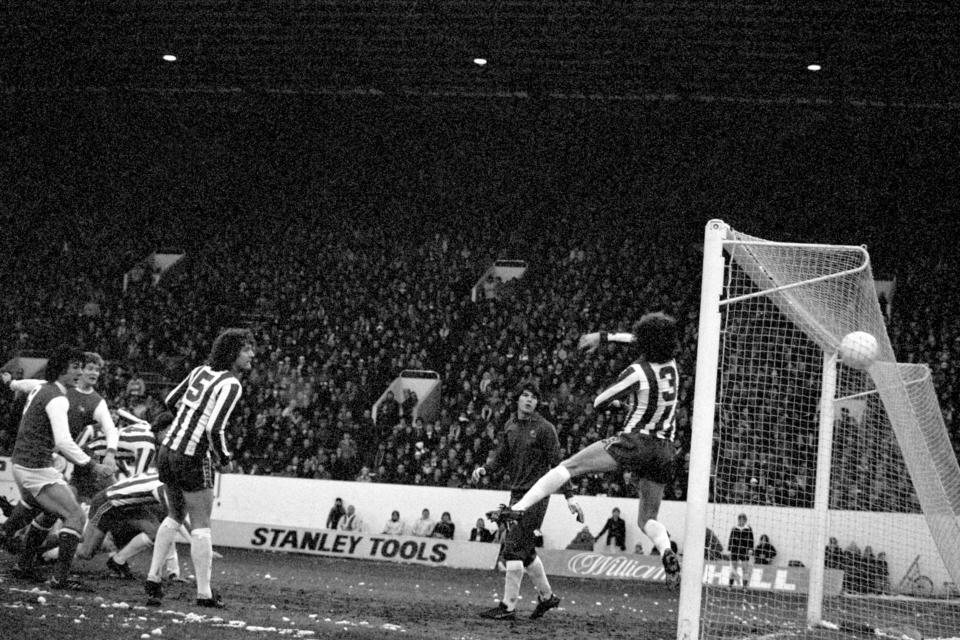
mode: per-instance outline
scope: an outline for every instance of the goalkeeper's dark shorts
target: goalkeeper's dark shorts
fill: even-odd
[[[504,561],[519,560],[523,562],[524,566],[528,566],[536,557],[536,540],[535,531],[541,528],[549,502],[549,497],[540,501],[525,511],[522,517],[504,535],[501,551],[501,557]],[[510,505],[514,504],[525,494],[527,490],[516,490],[511,492]]]
[[[665,485],[673,481],[676,474],[676,447],[672,441],[641,433],[624,433],[605,439],[604,448],[617,463],[622,471],[631,471],[635,478],[643,479]]]

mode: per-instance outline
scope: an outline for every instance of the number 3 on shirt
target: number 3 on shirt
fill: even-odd
[[[196,408],[207,389],[216,376],[209,369],[202,369],[193,380],[184,395],[182,401],[185,405]]]

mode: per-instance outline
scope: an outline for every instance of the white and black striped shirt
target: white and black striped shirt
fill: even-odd
[[[175,418],[162,443],[168,449],[190,456],[204,456],[208,450],[220,462],[229,461],[231,454],[224,434],[227,422],[242,393],[241,383],[231,371],[215,371],[204,365],[194,369],[180,384],[169,393],[165,400],[166,406],[175,412]]]
[[[118,429],[119,434],[116,454],[115,458],[120,476],[129,477],[144,473],[150,468],[154,461],[156,448],[156,440],[149,423],[141,422],[123,426]],[[86,450],[98,461],[102,460],[106,453],[108,446],[106,438],[103,433],[90,424],[84,430],[78,438],[77,443]]]
[[[679,381],[676,362],[672,360],[662,363],[651,363],[641,359],[625,369],[616,382],[598,395],[593,403],[596,409],[618,399],[623,399],[629,408],[622,431],[625,433],[638,432],[673,441],[675,434],[675,410]]]

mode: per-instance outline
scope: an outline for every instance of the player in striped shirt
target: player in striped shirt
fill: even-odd
[[[129,422],[118,428],[118,440],[115,457],[118,476],[122,479],[145,473],[153,465],[156,452],[156,438],[154,434],[156,427],[123,409],[117,409],[118,416]],[[77,441],[92,457],[99,458],[109,455],[109,440],[102,431],[96,429],[94,425],[88,425],[83,431]]]
[[[592,443],[543,475],[512,508],[503,507],[492,515],[509,522],[523,516],[523,512],[554,492],[572,478],[585,474],[618,471],[631,471],[636,479],[639,499],[638,524],[661,553],[668,585],[678,585],[680,570],[679,559],[672,549],[666,528],[656,519],[666,484],[672,481],[676,472],[675,413],[679,384],[679,378],[675,358],[679,345],[675,319],[663,313],[649,313],[640,318],[633,334],[616,334],[613,340],[633,344],[640,357],[624,370],[616,381],[594,399],[596,410],[622,403],[628,409],[623,428],[616,436]],[[579,346],[591,350],[608,341],[610,336],[600,333],[583,336]]]
[[[224,602],[210,587],[213,551],[210,530],[210,519],[213,503],[213,467],[223,470],[230,467],[231,452],[226,439],[226,427],[231,413],[239,400],[242,390],[239,376],[250,369],[256,351],[252,334],[247,330],[229,329],[220,334],[215,340],[207,363],[192,370],[185,379],[172,390],[165,400],[166,406],[175,412],[175,418],[158,451],[157,462],[160,480],[167,486],[168,512],[157,533],[151,565],[145,584],[148,605],[157,606],[162,603],[161,567],[177,532],[188,515],[191,523],[191,552],[197,583],[197,605],[222,608]]]
[[[142,551],[152,547],[160,522],[165,516],[167,511],[166,490],[157,473],[145,473],[126,478],[97,493],[90,504],[89,521],[76,557],[88,559],[98,552],[108,533],[119,550],[108,558],[106,567],[122,578],[134,578],[126,560]],[[180,567],[175,544],[171,548],[167,556],[164,569],[168,575],[176,575]]]

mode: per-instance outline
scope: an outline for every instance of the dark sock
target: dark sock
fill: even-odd
[[[38,528],[31,523],[23,540],[23,546],[17,563],[20,568],[24,570],[28,570],[34,567],[36,563],[37,552],[48,534],[48,530]]]
[[[56,576],[58,580],[62,582],[68,579],[73,560],[80,540],[78,536],[72,531],[61,531],[58,536],[59,542],[59,555],[56,570]]]
[[[12,536],[18,531],[30,523],[33,518],[36,514],[33,510],[25,506],[22,502],[13,507],[13,511],[6,521],[1,525],[3,533],[8,537]]]

